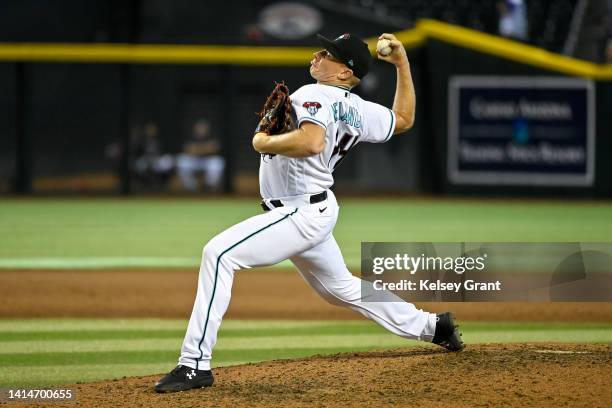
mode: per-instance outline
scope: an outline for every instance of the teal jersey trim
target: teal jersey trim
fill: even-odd
[[[391,122],[389,132],[387,136],[384,141],[385,142],[387,142],[393,134],[395,119],[394,114],[392,110],[389,110],[391,117]]]
[[[280,219],[254,232],[249,235],[228,248],[221,252],[217,259],[215,270],[215,277],[213,285],[213,290],[211,295],[211,299],[209,303],[205,324],[202,336],[198,344],[198,348],[200,351],[200,356],[196,360],[196,370],[199,369],[199,360],[201,360],[203,356],[203,352],[201,349],[201,345],[205,337],[208,322],[209,322],[210,313],[216,290],[218,275],[220,261],[223,255],[229,251],[236,247],[250,238],[272,226],[281,222],[296,213],[298,210],[297,208],[291,213],[286,215]]]

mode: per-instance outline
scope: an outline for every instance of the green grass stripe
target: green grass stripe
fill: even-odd
[[[38,319],[0,319],[0,332],[32,332],[36,331],[43,332],[70,331],[105,330],[178,330],[186,331],[188,321],[181,319],[102,319],[70,318]],[[222,328],[226,330],[252,330],[283,329],[321,327],[335,327],[339,325],[347,327],[370,325],[371,321],[363,320],[346,321],[324,320],[293,321],[289,320],[247,320],[233,319],[223,321]]]
[[[0,342],[4,343],[17,342],[61,341],[124,340],[183,338],[187,322],[184,322],[180,328],[155,330],[145,329],[127,329],[44,331],[0,331]],[[236,321],[229,320],[224,322],[218,335],[219,339],[234,338],[246,338],[324,335],[355,335],[387,333],[382,327],[367,321],[343,322],[335,324],[309,324],[305,321],[302,327],[292,323],[289,327],[278,327],[271,324],[264,324],[255,328],[242,328],[236,325]],[[461,322],[464,331],[564,331],[578,327],[582,330],[612,330],[612,323],[552,323],[518,322]]]
[[[315,336],[307,337],[297,336],[293,338],[270,339],[263,337],[259,343],[247,338],[226,339],[225,344],[220,342],[215,350],[214,358],[221,362],[229,360],[255,361],[313,355],[313,354],[365,350],[380,348],[418,346],[427,344],[406,340],[389,334],[379,335],[349,336]],[[74,349],[65,344],[52,342],[42,345],[49,347],[43,352],[0,354],[0,367],[24,366],[92,364],[107,364],[111,363],[136,364],[175,360],[179,353],[181,339],[158,342],[117,342],[109,341],[89,347],[86,342]],[[522,332],[510,331],[466,331],[463,336],[467,344],[490,343],[535,342],[608,343],[612,343],[612,330],[584,330],[577,328],[573,330],[557,331],[544,330],[540,331],[527,330]],[[94,351],[80,351],[92,348]]]
[[[612,343],[612,323],[580,323],[568,322],[558,323],[536,322],[460,322],[461,329],[465,343],[494,343],[539,342],[561,342],[584,343]]]
[[[138,364],[160,362],[175,362],[179,354],[179,347],[167,350],[145,350],[139,349],[138,344],[133,344],[133,350],[78,352],[51,352],[0,354],[0,366],[4,373],[6,367],[17,366],[22,367],[27,366],[32,367],[56,365],[103,364],[115,363],[120,364]],[[391,347],[385,344],[362,344],[346,346],[344,341],[335,345],[331,345],[327,348],[321,347],[252,348],[242,349],[225,349],[221,347],[215,349],[214,360],[219,362],[240,360],[245,361],[261,361],[275,359],[293,358],[318,354],[330,354],[338,352],[361,351]],[[505,333],[494,335],[490,333],[466,333],[464,337],[466,344],[491,343],[535,342],[612,343],[612,337],[611,333],[586,333],[578,331],[552,334],[532,332],[528,335],[512,333]],[[392,347],[430,346],[426,343],[412,342],[400,339],[399,343],[394,343]],[[303,344],[311,344],[306,339]]]
[[[37,386],[45,386],[57,384],[66,384],[78,382],[84,382],[114,378],[126,376],[140,376],[169,371],[174,365],[170,362],[158,362],[154,363],[134,364],[99,364],[65,365],[41,366],[37,367],[25,366],[19,366],[3,367],[0,376],[0,385],[7,387],[16,386],[20,387]]]
[[[160,374],[169,370],[176,364],[187,320],[139,319],[0,319],[0,362],[0,386],[46,385],[89,381],[138,375]],[[425,343],[406,340],[391,334],[369,321],[253,321],[229,320],[223,323],[213,361],[214,366],[344,352],[403,347],[430,346]],[[466,344],[489,343],[536,342],[612,343],[612,323],[598,323],[496,322],[461,322]]]
[[[156,257],[77,257],[71,258],[58,257],[54,258],[0,258],[0,268],[5,269],[89,269],[118,268],[197,268],[200,264],[200,258]],[[271,265],[266,268],[283,269],[288,269],[295,268],[293,264],[287,260],[274,265]],[[345,258],[346,263],[352,268],[358,268],[361,262],[360,258]]]
[[[44,386],[59,384],[68,384],[124,377],[141,376],[166,373],[175,366],[176,361],[165,361],[163,362],[136,364],[93,364],[40,366],[35,368],[28,366],[14,366],[3,368],[0,377],[0,385],[6,387],[17,386],[21,387]],[[249,361],[227,361],[222,364],[213,364],[213,367],[229,366],[247,363]]]
[[[187,320],[177,319],[124,319],[70,318],[27,318],[25,319],[13,318],[0,319],[0,333],[39,332],[50,332],[100,330],[114,330],[118,331],[125,330],[173,330],[186,329]]]
[[[62,339],[73,334],[83,333],[84,338],[109,338],[104,333],[115,332],[117,336],[123,336],[124,331],[126,337],[109,337],[113,338],[129,338],[133,336],[140,338],[158,334],[162,337],[166,337],[173,333],[184,335],[188,321],[181,319],[144,319],[140,318],[120,319],[56,318],[50,319],[0,319],[0,336],[0,340],[10,340],[14,335],[16,339],[32,340],[33,335],[50,336],[49,339],[57,338]],[[332,334],[369,332],[373,333],[385,330],[368,320],[309,320],[305,321],[295,320],[251,320],[229,319],[222,322],[220,336],[256,336],[268,333],[280,334],[290,332],[309,334],[326,333]],[[612,329],[612,323],[570,322],[538,322],[470,321],[461,323],[462,327],[467,329],[506,330],[555,330],[576,327],[587,329]]]
[[[490,331],[486,330],[476,331],[471,331],[462,327],[463,337],[464,341],[469,344],[486,343],[513,343],[536,342],[584,343],[612,343],[612,330],[608,329],[600,330],[585,330],[579,327],[574,329],[558,330],[545,330],[537,331],[533,330],[501,331]]]
[[[11,264],[46,261],[48,265],[85,260],[110,263],[118,260],[144,265],[161,262],[198,264],[203,245],[221,231],[248,217],[261,213],[255,196],[252,201],[233,199],[195,200],[173,199],[26,199],[0,200],[0,258]],[[488,201],[401,199],[346,199],[339,196],[341,207],[340,218],[334,233],[350,266],[358,264],[361,241],[473,242],[501,241],[510,242],[612,242],[612,204],[599,202],[537,201]]]
[[[306,333],[297,334],[292,331],[281,332],[282,335],[271,335],[267,331],[256,333],[252,336],[220,336],[215,351],[223,350],[274,349],[298,349],[306,346],[324,351],[340,346],[345,347],[373,346],[386,348],[410,345],[405,339],[394,335],[376,326],[372,326],[362,332],[358,332],[339,326],[335,331],[342,334],[333,334],[312,330],[310,334]],[[90,340],[41,340],[19,341],[0,341],[0,361],[12,354],[24,354],[66,352],[105,352],[137,350],[143,351],[168,350],[179,350],[182,343],[182,334],[167,338],[153,338]],[[587,328],[580,325],[576,327],[542,327],[538,328],[505,327],[501,326],[490,330],[486,326],[474,327],[468,324],[461,327],[466,341],[474,343],[501,342],[545,342],[612,343],[612,327]],[[363,333],[370,330],[377,333]]]
[[[389,333],[372,334],[311,335],[306,338],[302,335],[296,336],[275,336],[220,338],[215,348],[216,352],[220,350],[247,350],[251,348],[263,350],[268,349],[287,349],[300,348],[305,345],[323,350],[332,349],[340,345],[344,347],[357,347],[361,345],[385,347],[393,347],[405,345],[407,340]],[[0,342],[0,360],[10,354],[17,353],[60,352],[98,352],[133,350],[151,351],[156,350],[179,350],[182,343],[182,337],[169,339],[108,340],[83,341],[79,340],[48,341]]]
[[[94,330],[72,331],[28,331],[6,332],[0,332],[0,342],[4,344],[10,342],[47,341],[60,341],[64,340],[77,341],[106,340],[108,339],[119,340],[160,339],[177,338],[182,337],[185,333],[185,328],[177,330]]]
[[[98,330],[76,331],[46,331],[14,332],[0,332],[0,342],[34,341],[49,340],[103,340],[107,339],[124,340],[149,339],[162,339],[184,337],[186,325],[183,329],[177,330]],[[242,337],[258,337],[308,335],[316,334],[318,335],[380,333],[386,332],[382,327],[374,325],[346,326],[342,325],[328,326],[318,326],[286,328],[244,329],[231,329],[222,325],[219,337],[220,339]]]
[[[200,265],[200,259],[195,257],[137,257],[133,256],[131,257],[52,257],[38,258],[34,257],[24,258],[12,258],[10,257],[0,258],[0,268],[23,269],[34,269],[38,268],[51,269],[85,269],[108,268],[131,267],[194,267]]]
[[[0,367],[19,366],[28,366],[32,367],[56,365],[101,364],[137,364],[161,362],[176,362],[180,353],[179,349],[172,350],[141,350],[94,352],[50,352],[22,354],[0,354]],[[331,353],[370,350],[378,347],[374,345],[362,345],[349,347],[341,346],[325,349],[313,347],[289,348],[269,348],[261,349],[253,348],[237,350],[215,350],[214,360],[219,362],[228,361],[259,361],[303,357],[323,353]]]
[[[486,331],[490,332],[499,331],[559,331],[572,330],[577,328],[583,330],[608,330],[612,331],[612,323],[602,322],[535,322],[511,321],[507,322],[501,321],[458,321],[462,329],[472,331]]]

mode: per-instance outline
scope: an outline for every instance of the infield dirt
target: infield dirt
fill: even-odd
[[[215,369],[215,383],[212,387],[171,394],[156,394],[151,387],[160,376],[138,377],[102,382],[75,385],[77,407],[121,406],[142,407],[233,407],[376,407],[380,406],[399,407],[551,406],[604,407],[612,400],[612,345],[527,344],[523,345],[487,345],[469,346],[462,353],[451,353],[438,349],[417,348],[375,352],[342,354],[286,361],[276,361]],[[75,403],[57,404],[52,406],[74,407]]]
[[[44,317],[99,317],[104,318],[131,317],[189,318],[195,296],[198,271],[177,269],[165,270],[115,269],[106,270],[0,270],[0,317],[15,318]],[[297,272],[275,269],[256,269],[237,272],[235,279],[230,306],[225,318],[256,319],[364,319],[361,315],[345,308],[330,305],[320,298],[302,279]],[[537,302],[487,303],[424,303],[416,305],[432,312],[452,310],[460,320],[612,322],[612,302],[567,302],[561,303]]]

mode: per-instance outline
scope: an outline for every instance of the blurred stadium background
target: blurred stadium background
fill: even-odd
[[[612,71],[605,63],[609,31],[608,0],[505,1],[387,1],[354,0],[343,2],[316,0],[306,2],[234,1],[229,8],[224,2],[114,1],[41,1],[2,1],[0,16],[0,105],[3,119],[0,123],[0,193],[178,193],[187,190],[253,194],[257,191],[258,156],[252,152],[250,137],[261,102],[275,81],[286,80],[292,90],[310,81],[306,67],[316,46],[315,32],[333,37],[348,30],[370,40],[385,31],[400,33],[410,57],[418,98],[418,119],[411,133],[382,146],[359,147],[337,172],[337,189],[358,192],[387,192],[439,194],[544,194],[598,197],[612,195],[611,139]],[[545,171],[554,176],[576,170],[581,175],[594,164],[594,173],[578,185],[569,181],[540,182],[528,172],[537,172],[540,162],[518,169],[528,177],[517,185],[496,179],[483,185],[480,179],[460,183],[448,176],[447,161],[458,152],[448,150],[449,79],[462,76],[578,77],[587,80],[597,98],[587,107],[594,119],[594,157],[585,157],[574,170],[558,163]],[[393,67],[377,61],[373,71],[356,92],[371,100],[390,105],[394,95]],[[221,181],[207,181],[178,157],[180,153],[222,156]],[[502,29],[512,42],[498,41],[505,3],[523,6],[526,29],[519,24]],[[549,133],[573,132],[573,146],[587,151],[588,130],[580,123],[553,123]],[[207,152],[194,153],[194,124],[205,119],[211,139],[218,143]],[[480,174],[495,173],[495,164],[479,164]],[[180,168],[195,177],[194,184],[180,178]]]
[[[258,212],[258,156],[250,144],[257,112],[275,81],[286,80],[291,90],[311,81],[306,66],[317,47],[316,32],[332,37],[349,31],[369,40],[372,50],[380,32],[395,32],[408,49],[417,95],[417,118],[414,130],[383,145],[359,146],[335,173],[342,211],[336,234],[351,269],[359,272],[359,241],[612,241],[612,95],[611,0],[452,0],[241,1],[223,2],[110,0],[10,0],[0,2],[0,320],[0,385],[33,385],[160,373],[173,365],[192,303],[201,248],[215,233]],[[217,365],[353,350],[403,346],[402,341],[365,322],[337,321],[309,322],[233,320],[226,323],[220,337]],[[455,309],[466,319],[469,343],[531,341],[612,342],[611,303],[583,305],[493,306]],[[237,275],[237,295],[228,314],[235,319],[349,319],[355,315],[322,307],[296,274],[280,274],[278,269]],[[390,107],[396,82],[393,67],[376,61],[372,72],[355,92]],[[521,322],[489,324],[493,314]],[[214,157],[205,173],[195,159]],[[113,318],[109,320],[53,319],[49,317]],[[144,273],[157,267],[159,275]],[[181,320],[147,320],[161,317]]]

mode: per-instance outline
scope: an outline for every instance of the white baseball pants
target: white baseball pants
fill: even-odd
[[[352,275],[345,265],[341,252],[332,234],[338,215],[339,209],[334,195],[329,189],[326,201],[311,205],[306,197],[280,198],[284,206],[250,218],[229,228],[213,238],[204,248],[201,264],[196,298],[179,359],[179,364],[202,370],[209,370],[211,366],[212,350],[216,342],[218,329],[230,302],[234,272],[240,269],[272,265],[290,258],[303,277],[324,299],[333,304],[349,307],[381,325],[393,333],[408,339],[431,341],[435,331],[436,315],[418,309],[413,305],[397,298],[398,302],[370,302],[362,298],[362,280]]]

